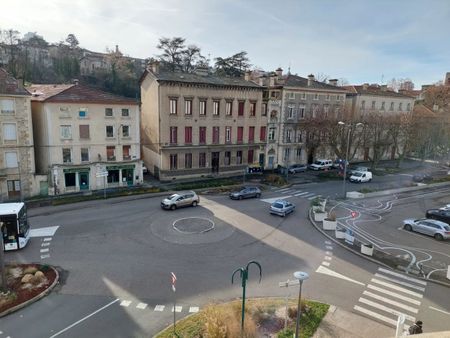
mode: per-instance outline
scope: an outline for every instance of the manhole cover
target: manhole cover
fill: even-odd
[[[179,232],[185,234],[199,234],[207,232],[214,229],[215,225],[213,221],[207,218],[195,217],[188,217],[186,218],[178,219],[173,222],[173,228]]]

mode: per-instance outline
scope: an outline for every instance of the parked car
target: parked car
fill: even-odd
[[[350,182],[360,183],[369,182],[372,180],[372,173],[368,171],[364,172],[365,171],[354,171],[349,178]]]
[[[427,173],[418,173],[412,176],[414,177],[412,178],[414,182],[428,182],[432,180],[433,179],[431,175]]]
[[[289,173],[293,174],[301,172],[305,172],[307,169],[307,165],[305,164],[294,164],[290,166],[289,167]]]
[[[367,167],[361,166],[357,166],[353,167],[348,168],[347,173],[347,177],[349,177],[355,172],[370,172],[370,169]]]
[[[191,206],[195,207],[200,203],[200,199],[198,195],[193,191],[187,191],[189,192],[184,192],[176,193],[166,198],[162,201],[161,202],[161,206],[163,209],[167,209],[174,210],[181,207]]]
[[[342,165],[342,169],[343,168],[345,164],[346,165],[348,166],[348,161],[341,159],[336,159],[333,163],[333,168],[340,169]]]
[[[426,218],[438,220],[444,222],[448,224],[450,224],[450,210],[432,209],[430,209],[426,211]]]
[[[273,214],[279,215],[284,217],[288,214],[293,212],[295,208],[295,206],[291,203],[285,200],[276,200],[271,204],[270,209],[270,213]]]
[[[309,165],[309,169],[314,170],[323,170],[332,168],[333,164],[334,163],[330,160],[324,159],[318,159],[313,163]]]
[[[450,204],[448,204],[443,207],[439,208],[439,210],[450,210]]]
[[[231,192],[229,196],[232,199],[237,199],[241,200],[245,198],[249,198],[254,197],[259,198],[261,195],[261,190],[257,187],[245,187],[240,190]]]
[[[403,221],[404,225],[404,229],[408,231],[414,231],[431,236],[438,240],[450,239],[450,226],[443,222],[437,220],[429,219],[407,219]]]

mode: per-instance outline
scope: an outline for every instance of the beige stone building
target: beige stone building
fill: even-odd
[[[142,149],[143,159],[149,171],[162,180],[213,175],[235,175],[243,172],[249,165],[258,164],[264,165],[264,150],[267,134],[267,111],[262,105],[262,88],[254,83],[243,79],[218,77],[210,74],[205,70],[200,70],[196,74],[160,71],[157,63],[153,63],[141,78]]]
[[[31,112],[30,93],[23,88],[19,82],[10,75],[4,69],[0,68],[0,202],[17,200],[25,198],[33,194],[34,184],[35,162],[33,142],[33,136]]]
[[[140,150],[139,107],[136,100],[119,96],[75,83],[68,85],[32,85],[28,89],[32,95],[32,109],[36,154],[36,171],[49,176],[49,194],[101,189],[105,187],[113,187],[130,186],[142,183],[142,162],[140,158]]]

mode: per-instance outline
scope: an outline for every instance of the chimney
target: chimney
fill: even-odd
[[[79,84],[79,80],[77,79],[73,79],[73,84],[77,86]]]
[[[245,71],[244,77],[245,81],[249,81],[251,80],[251,76],[252,72],[250,71]]]
[[[310,86],[312,86],[313,82],[314,82],[315,78],[313,74],[309,74],[311,75],[308,75],[308,81],[307,85]]]
[[[329,84],[333,86],[337,86],[338,79],[330,79],[329,82]]]
[[[158,74],[159,72],[159,62],[155,60],[154,60],[149,63],[150,68],[149,66],[151,72],[155,74]]]
[[[367,90],[369,86],[369,83],[364,83],[363,86],[363,90]]]
[[[283,71],[281,67],[279,67],[275,72],[279,80],[280,78],[281,80],[282,76]]]
[[[269,82],[269,86],[275,86],[276,74],[272,73],[270,75]]]
[[[381,85],[381,91],[387,91],[387,85]]]

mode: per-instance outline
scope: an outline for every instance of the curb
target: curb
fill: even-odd
[[[45,290],[41,292],[41,293],[30,299],[24,302],[6,310],[0,313],[0,318],[5,316],[11,313],[21,309],[39,300],[49,294],[53,289],[59,281],[59,274],[57,270],[51,266],[48,266],[55,272],[56,276],[56,277],[52,284]]]

